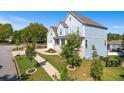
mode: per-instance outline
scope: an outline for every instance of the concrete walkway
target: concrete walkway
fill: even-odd
[[[48,62],[43,58],[41,56],[37,55],[35,58],[36,61],[40,64],[41,64],[41,65],[44,69],[54,81],[55,79],[53,77],[54,75],[57,76],[58,79],[60,79],[60,75],[59,71]]]
[[[55,79],[54,80],[53,75],[56,75],[58,79],[60,78],[60,74],[59,71],[48,62],[43,58],[41,56],[37,55],[35,55],[37,56],[33,58],[36,60],[40,65],[41,63],[41,65],[43,68],[54,81]],[[15,56],[20,54],[21,55],[25,55],[25,51],[14,51],[13,50],[12,55]]]
[[[15,82],[16,78],[16,74],[17,74],[15,65],[13,61],[12,60],[11,50],[15,47],[13,46],[0,46],[0,81],[13,81],[14,80]]]

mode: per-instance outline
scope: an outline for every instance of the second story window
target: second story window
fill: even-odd
[[[87,49],[88,45],[88,40],[85,40],[85,46]]]
[[[62,35],[62,30],[60,30],[60,35]]]
[[[79,27],[77,27],[77,33],[79,33]]]
[[[106,47],[106,39],[104,42],[104,43]]]
[[[52,33],[51,31],[51,35],[52,37]]]

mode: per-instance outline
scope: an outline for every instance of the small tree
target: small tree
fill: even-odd
[[[67,41],[67,45],[66,43],[62,49],[62,51],[61,56],[66,60],[66,64],[67,62],[71,67],[72,68],[75,66],[79,66],[82,60],[81,59],[79,56],[80,41],[80,38],[78,34],[72,34],[68,36]]]
[[[94,45],[92,47],[93,54],[92,52],[92,57],[93,61],[97,61],[98,60],[98,56],[97,51]]]
[[[101,80],[101,77],[103,73],[103,64],[102,66],[101,62],[99,62],[95,63],[97,62],[91,64],[91,75],[94,79],[95,80]]]
[[[68,80],[68,76],[66,66],[64,65],[65,66],[61,66],[60,79],[61,81],[65,81]]]
[[[27,45],[26,48],[26,52],[25,50],[26,54],[26,55],[29,59],[30,60],[32,61],[34,59],[32,58],[36,56],[35,47],[35,45]]]
[[[100,59],[99,61],[99,57],[96,50],[95,46],[92,46],[93,54],[92,55],[93,63],[91,65],[91,75],[94,79],[95,80],[101,80],[101,77],[103,73],[103,64],[102,66]]]

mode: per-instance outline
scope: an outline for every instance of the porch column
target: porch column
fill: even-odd
[[[67,44],[67,40],[65,40],[65,44]]]

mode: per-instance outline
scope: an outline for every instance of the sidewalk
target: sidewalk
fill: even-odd
[[[36,55],[35,59],[38,63],[42,64],[41,65],[44,69],[54,81],[55,79],[54,80],[53,75],[56,75],[59,80],[60,78],[60,74],[58,70],[49,63],[50,62],[44,61],[46,60],[38,55]]]

